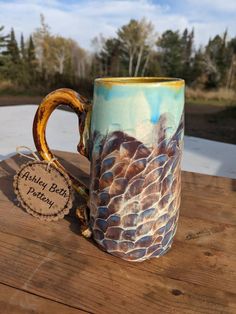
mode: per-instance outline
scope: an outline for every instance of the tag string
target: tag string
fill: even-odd
[[[35,161],[38,160],[36,161],[40,161],[39,157],[36,154],[32,149],[26,146],[17,146],[16,149],[16,151],[19,155]],[[23,149],[29,151],[34,157],[29,156],[29,155],[22,153],[24,152],[19,151]]]
[[[52,163],[56,161],[58,159],[54,157],[49,161],[48,162],[46,171],[47,170],[48,171]]]
[[[40,161],[39,157],[36,154],[32,149],[26,146],[17,146],[16,149],[16,151],[19,155],[32,160],[36,161]],[[48,162],[47,167],[47,171],[48,171],[52,163],[56,161],[58,159],[54,157],[49,161]],[[29,153],[33,155],[33,157],[26,154],[20,151],[21,150],[23,149],[29,151]]]

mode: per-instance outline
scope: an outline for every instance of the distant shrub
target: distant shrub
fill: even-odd
[[[0,79],[0,91],[2,91],[13,88],[14,86],[14,85],[10,80]]]
[[[187,87],[186,90],[186,98],[192,100],[204,100],[208,101],[212,100],[221,101],[236,101],[236,93],[234,90],[230,89],[222,88],[215,90],[206,90],[190,88]]]

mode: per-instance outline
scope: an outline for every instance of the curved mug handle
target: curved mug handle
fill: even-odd
[[[60,162],[55,159],[47,143],[45,134],[48,120],[52,112],[60,105],[68,105],[75,111],[79,118],[79,125],[80,141],[78,145],[78,152],[88,158],[89,158],[88,146],[91,111],[91,105],[86,98],[82,97],[76,92],[70,89],[62,88],[63,89],[58,89],[52,92],[45,97],[39,106],[34,118],[33,127],[33,136],[35,145],[38,152],[43,159],[47,161],[53,160],[52,163],[57,167],[67,172],[72,181],[72,184],[75,190],[85,199],[87,205],[88,197],[89,197],[88,190],[85,185],[78,180],[63,167]],[[76,213],[81,222],[82,226],[81,225],[82,234],[87,237],[91,236],[91,232],[88,225],[88,221],[86,211],[86,206],[80,206],[82,207],[77,209]]]

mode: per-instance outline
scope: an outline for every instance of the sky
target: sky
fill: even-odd
[[[227,29],[230,38],[236,36],[236,0],[23,0],[0,0],[0,26],[5,25],[5,32],[9,32],[12,26],[14,28],[18,39],[22,32],[26,38],[40,25],[40,14],[42,13],[53,34],[60,35],[74,39],[78,42],[81,47],[90,50],[92,49],[91,42],[93,38],[101,33],[106,37],[115,36],[118,28],[127,23],[131,18],[138,19],[145,17],[153,22],[157,33],[159,34],[168,29],[183,31],[185,28],[194,29],[195,33],[195,42],[196,48],[207,43],[208,39],[217,34],[221,34]]]

